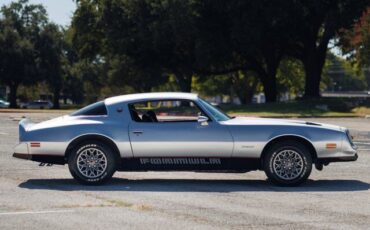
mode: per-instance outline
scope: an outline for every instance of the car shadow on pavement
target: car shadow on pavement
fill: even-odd
[[[309,180],[304,184],[298,187],[283,187],[275,186],[267,181],[259,180],[233,180],[201,179],[200,180],[194,179],[130,179],[114,178],[107,184],[99,186],[91,186],[81,185],[72,179],[31,179],[19,184],[19,188],[46,190],[71,191],[116,191],[139,192],[212,192],[217,193],[240,192],[264,192],[268,191],[275,192],[337,192],[362,191],[370,189],[370,184],[359,180]]]

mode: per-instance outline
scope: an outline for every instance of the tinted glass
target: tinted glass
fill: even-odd
[[[93,104],[87,106],[71,114],[73,116],[79,116],[83,115],[87,116],[100,115],[107,115],[107,110],[104,102],[102,100],[101,102],[97,102]]]
[[[226,114],[221,111],[207,102],[201,99],[199,100],[209,113],[211,113],[214,118],[218,121],[225,121],[230,119],[230,117]]]
[[[146,101],[130,104],[131,113],[132,117],[134,113],[133,120],[140,122],[184,122],[197,121],[199,115],[203,115],[202,111],[191,101],[177,100],[157,100],[155,101]]]

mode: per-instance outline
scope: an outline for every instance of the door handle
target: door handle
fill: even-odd
[[[138,135],[143,133],[143,131],[141,130],[135,130],[131,132],[135,134]]]

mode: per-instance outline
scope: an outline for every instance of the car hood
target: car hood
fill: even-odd
[[[225,121],[221,122],[222,124],[227,125],[270,125],[301,126],[308,126],[327,129],[335,130],[339,131],[343,131],[346,129],[344,128],[339,126],[327,124],[313,122],[309,122],[300,120],[282,119],[261,118],[251,117],[235,117],[235,118]]]

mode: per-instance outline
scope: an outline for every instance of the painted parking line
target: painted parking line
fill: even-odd
[[[70,213],[75,211],[73,210],[45,210],[43,211],[27,211],[11,212],[0,212],[0,216],[13,215],[17,215],[34,214],[44,214],[61,213]]]
[[[354,144],[363,145],[369,145],[370,147],[370,143],[368,142],[354,142]]]

